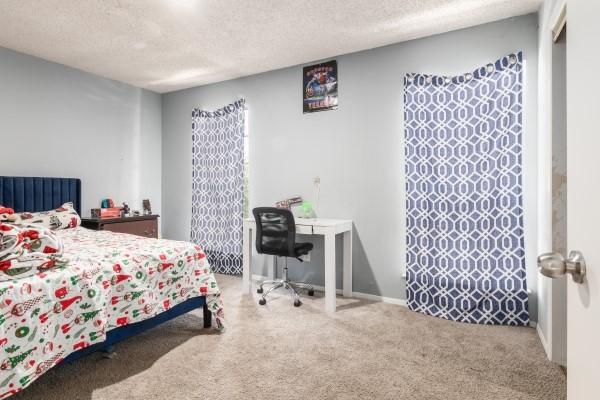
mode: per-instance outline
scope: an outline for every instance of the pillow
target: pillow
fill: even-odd
[[[0,232],[2,239],[0,242],[0,282],[30,276],[48,269],[65,265],[69,260],[62,257],[63,253],[63,244],[60,238],[54,233],[45,227],[39,226],[22,226],[0,223]]]
[[[82,223],[80,217],[75,210],[72,203],[65,203],[57,209],[43,212],[32,212],[34,213],[25,212],[17,214],[19,220],[15,223],[22,224],[39,224],[49,229],[54,230],[73,228],[78,226]]]
[[[0,222],[5,221],[3,222],[13,223],[18,220],[18,216],[15,214],[13,209],[12,208],[8,208],[1,205],[0,206]]]

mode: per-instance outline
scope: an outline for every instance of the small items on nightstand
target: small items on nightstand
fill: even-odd
[[[123,216],[123,211],[121,207],[115,207],[114,201],[109,198],[102,200],[100,208],[91,208],[91,216],[94,218],[119,218]]]
[[[108,198],[107,199],[103,199],[101,202],[101,208],[114,208],[114,202],[112,199]]]
[[[121,217],[122,212],[121,208],[111,207],[113,208],[97,208],[91,209],[91,216],[95,218],[117,218]]]
[[[144,199],[143,202],[143,214],[146,215],[151,215],[152,213],[150,202],[150,200],[148,199]]]
[[[130,216],[130,208],[127,203],[124,202],[123,205],[122,209],[122,213],[121,215],[122,217],[126,217]]]

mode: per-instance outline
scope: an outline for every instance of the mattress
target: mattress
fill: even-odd
[[[204,253],[200,247],[187,242],[153,239],[106,231],[95,231],[79,227],[54,232],[64,241],[64,255],[68,260],[68,265],[25,278],[0,283],[0,352],[3,357],[0,362],[0,399],[21,390],[73,352],[104,341],[107,332],[114,328],[149,319],[192,297],[206,296],[206,303],[213,316],[213,326],[223,327],[223,310],[218,286]]]

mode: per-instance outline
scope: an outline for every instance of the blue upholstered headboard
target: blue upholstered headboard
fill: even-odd
[[[16,177],[0,176],[0,205],[12,208],[17,212],[30,211],[30,212],[45,211],[56,208],[66,202],[72,202],[77,212],[81,215],[81,179],[69,178],[25,177]]]

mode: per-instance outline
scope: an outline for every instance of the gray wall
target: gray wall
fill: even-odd
[[[362,52],[337,57],[339,73],[339,110],[302,115],[301,66],[294,67],[163,95],[163,235],[167,238],[189,240],[191,204],[191,110],[195,107],[214,109],[243,97],[247,100],[249,113],[250,157],[250,206],[271,205],[277,200],[297,194],[314,201],[313,177],[321,176],[321,193],[318,214],[323,217],[353,219],[355,228],[353,255],[355,291],[395,298],[405,298],[404,272],[405,260],[405,226],[403,116],[403,75],[408,72],[444,74],[461,74],[514,51],[523,50],[526,65],[525,88],[524,166],[526,243],[529,285],[533,292],[531,310],[534,321],[536,317],[535,291],[537,287],[536,258],[536,173],[537,19],[535,14]],[[323,285],[322,242],[316,239],[317,245],[309,265],[301,268],[292,268],[292,277]],[[266,273],[263,264],[252,273]],[[341,269],[338,265],[338,288],[341,284]]]
[[[89,208],[98,207],[101,198],[110,197],[119,202],[128,201],[133,208],[141,209],[141,199],[150,197],[154,210],[161,212],[161,98],[158,94],[6,49],[0,48],[0,149],[0,175],[77,177],[82,179],[82,209],[84,215],[89,215]]]

